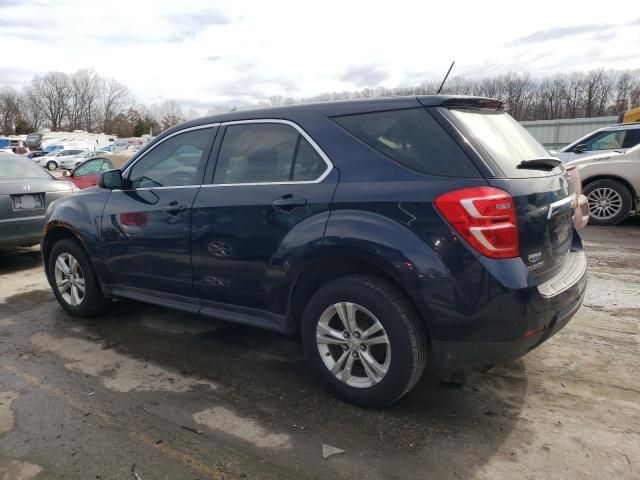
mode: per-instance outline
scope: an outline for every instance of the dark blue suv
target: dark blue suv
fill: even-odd
[[[581,305],[586,285],[586,260],[572,220],[576,199],[562,165],[505,112],[500,101],[473,97],[423,96],[312,104],[233,113],[193,120],[165,131],[120,169],[101,173],[100,185],[54,203],[48,212],[41,247],[48,278],[60,305],[72,315],[91,316],[105,310],[112,298],[129,298],[285,333],[300,331],[307,361],[318,376],[339,397],[364,406],[389,405],[410,390],[421,375],[428,359],[443,368],[511,361],[537,346],[563,327]]]

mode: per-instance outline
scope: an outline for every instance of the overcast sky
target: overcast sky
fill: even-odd
[[[511,70],[540,76],[560,72],[598,68],[640,69],[640,11],[637,0],[612,2],[547,0],[473,1],[333,1],[224,0],[120,1],[65,0],[48,1],[0,0],[0,43],[4,57],[0,67],[0,85],[23,86],[35,75],[54,70],[69,72],[89,67],[104,75],[114,77],[128,85],[140,102],[157,102],[173,98],[188,107],[207,107],[214,104],[250,103],[276,95],[306,97],[325,92],[380,86],[406,86],[441,78],[453,58],[457,61],[453,75],[479,78]]]

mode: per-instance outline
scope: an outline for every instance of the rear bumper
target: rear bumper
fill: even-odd
[[[45,215],[20,218],[12,218],[0,220],[0,247],[30,246],[35,245],[40,243],[40,238],[44,223]]]
[[[544,342],[564,327],[582,305],[587,284],[586,261],[583,251],[571,252],[564,269],[545,284],[528,288],[507,290],[497,282],[479,287],[486,290],[487,296],[480,303],[476,297],[476,311],[466,314],[459,307],[456,315],[450,308],[436,323],[436,330],[431,335],[432,358],[440,368],[455,368],[474,365],[490,365],[503,363],[517,359]],[[439,305],[432,305],[434,310],[438,313]],[[467,295],[473,297],[472,292],[467,288]],[[492,291],[497,294],[491,298]]]

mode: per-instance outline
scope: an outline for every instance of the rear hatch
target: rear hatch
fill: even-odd
[[[576,197],[570,186],[569,179],[563,167],[550,156],[549,152],[528,133],[522,126],[503,110],[501,102],[487,101],[483,108],[461,104],[442,107],[443,113],[464,135],[489,167],[490,173],[485,175],[490,186],[507,191],[514,200],[518,225],[519,254],[530,273],[530,282],[537,284],[544,282],[559,271],[571,247],[574,233],[573,218]]]

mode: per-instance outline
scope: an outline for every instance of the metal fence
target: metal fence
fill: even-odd
[[[617,116],[608,116],[606,117],[578,118],[574,119],[545,120],[525,121],[520,122],[532,135],[548,149],[559,149],[571,143],[581,137],[597,129],[613,125],[617,122]]]

